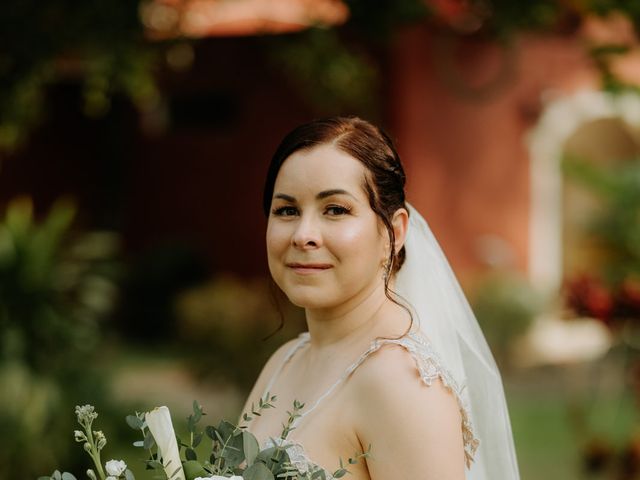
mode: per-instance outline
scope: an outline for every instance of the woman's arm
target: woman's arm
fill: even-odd
[[[428,386],[421,380],[415,361],[409,352],[400,346],[391,344],[384,346],[363,363],[354,376],[358,399],[356,432],[364,448],[370,445],[372,458],[366,461],[372,480],[406,479],[411,480],[465,480],[465,461],[460,413],[457,401],[453,394],[438,380]]]

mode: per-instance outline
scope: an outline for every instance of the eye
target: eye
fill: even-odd
[[[327,206],[325,212],[331,216],[340,216],[348,214],[350,212],[350,208],[344,206],[336,205],[329,205],[331,206]]]
[[[272,210],[272,214],[276,216],[286,217],[298,215],[298,211],[295,207],[291,206],[282,206]]]

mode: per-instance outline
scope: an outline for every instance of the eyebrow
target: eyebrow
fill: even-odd
[[[325,190],[320,192],[316,195],[316,199],[320,200],[336,195],[345,195],[350,196],[355,199],[356,197],[347,191],[343,189],[331,189],[329,190]],[[292,196],[282,193],[276,193],[273,198],[281,199],[292,203],[296,203],[296,198]]]

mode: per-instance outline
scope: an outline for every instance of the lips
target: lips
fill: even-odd
[[[318,263],[287,263],[286,266],[291,269],[296,273],[304,275],[320,273],[329,269],[332,268],[332,264]]]

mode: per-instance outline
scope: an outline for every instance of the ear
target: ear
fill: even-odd
[[[405,242],[409,223],[409,214],[405,208],[399,208],[394,214],[392,218],[392,226],[394,231],[395,241],[394,247],[396,252],[399,252],[403,246]]]

